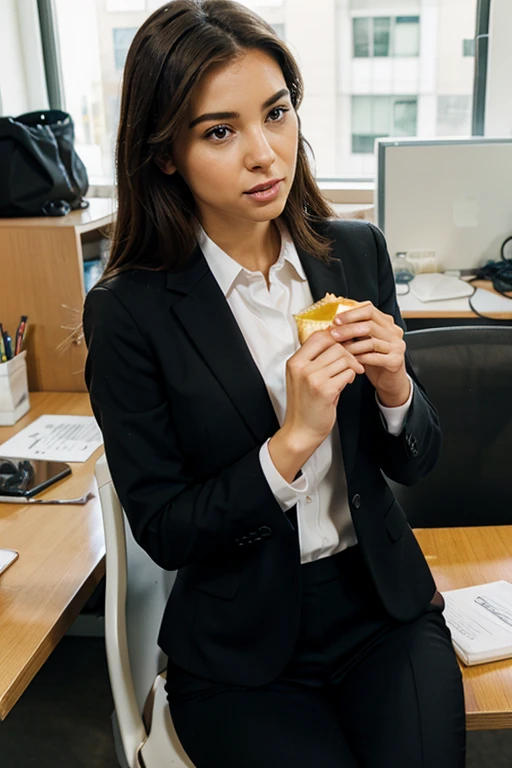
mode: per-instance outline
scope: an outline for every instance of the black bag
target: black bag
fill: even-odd
[[[85,167],[74,149],[74,124],[69,114],[58,109],[24,114],[16,118],[6,117],[0,118],[0,217],[51,216],[65,215],[72,210],[88,207],[88,202],[83,199],[89,185]]]

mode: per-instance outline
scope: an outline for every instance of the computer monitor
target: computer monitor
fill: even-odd
[[[377,222],[387,238],[390,255],[406,251],[434,251],[441,271],[449,269],[475,269],[490,260],[499,260],[502,242],[512,234],[512,138],[489,139],[473,137],[466,139],[379,139],[376,143],[378,165],[377,188]]]

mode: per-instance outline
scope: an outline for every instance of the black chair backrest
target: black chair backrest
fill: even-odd
[[[402,505],[412,527],[434,527],[512,524],[512,327],[498,326],[472,326],[424,329],[407,333],[405,339],[416,371],[438,412],[443,433],[443,446],[438,464],[426,478],[413,487],[405,487],[389,481],[397,499]]]

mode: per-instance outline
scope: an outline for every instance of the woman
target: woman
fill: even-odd
[[[167,693],[175,729],[196,768],[311,768],[460,768],[464,763],[464,714],[461,678],[442,613],[443,603],[419,547],[381,472],[398,482],[413,484],[429,473],[439,454],[440,432],[436,414],[407,359],[389,259],[382,233],[369,223],[336,221],[309,169],[297,111],[304,92],[300,73],[288,49],[261,18],[229,0],[176,0],[152,14],[135,36],[125,68],[117,153],[119,207],[109,264],[101,282],[88,295],[83,319],[88,351],[86,379],[116,488],[137,541],[161,567],[179,572],[162,621],[159,642],[169,659]],[[334,329],[314,333],[300,348],[293,315],[328,292],[358,300],[362,305],[340,316]]]

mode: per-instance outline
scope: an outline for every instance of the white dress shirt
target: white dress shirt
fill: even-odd
[[[281,220],[275,220],[281,235],[281,247],[278,259],[270,268],[268,288],[264,275],[260,271],[254,272],[245,268],[227,254],[210,239],[202,227],[198,226],[198,241],[209,267],[225,296],[265,383],[280,426],[284,423],[286,412],[286,362],[300,347],[294,315],[314,302],[308,282],[293,241]],[[343,458],[338,428],[336,424],[331,432],[302,467],[302,476],[290,484],[281,476],[272,461],[268,448],[268,441],[262,446],[259,454],[262,470],[276,499],[284,512],[296,504],[301,564],[332,555],[357,542],[349,507]],[[383,415],[383,422],[390,434],[399,435],[412,399],[413,386],[412,379],[409,400],[404,405],[394,408],[386,408],[376,400]]]

